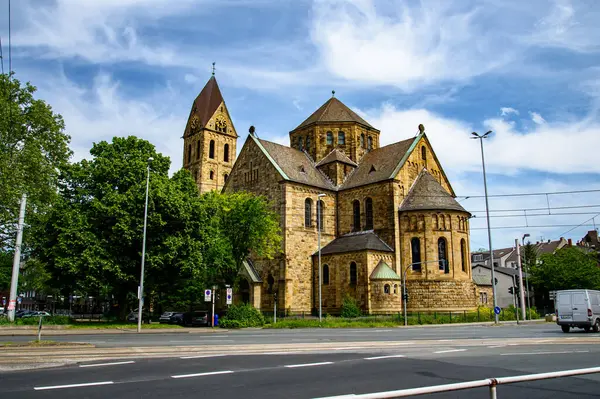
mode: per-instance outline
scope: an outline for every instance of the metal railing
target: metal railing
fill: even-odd
[[[348,398],[357,399],[371,399],[398,398],[461,390],[485,387],[489,387],[489,397],[492,399],[497,399],[496,387],[499,385],[558,378],[589,374],[600,373],[600,367],[589,368],[524,375],[518,376],[494,378],[457,383],[415,388],[392,391],[364,394],[348,395]],[[330,398],[339,398],[342,396],[335,396]],[[327,398],[319,398],[322,399],[329,399]]]

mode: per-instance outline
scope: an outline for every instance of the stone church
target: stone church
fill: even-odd
[[[476,307],[478,295],[471,274],[469,234],[469,213],[455,199],[455,193],[421,125],[403,141],[380,147],[380,131],[333,96],[289,133],[290,147],[263,140],[252,128],[236,160],[237,134],[214,74],[193,103],[184,134],[184,167],[190,171],[202,193],[212,190],[228,192],[245,191],[265,196],[279,214],[283,239],[281,255],[274,259],[249,259],[244,265],[242,280],[235,299],[249,302],[265,311],[272,310],[276,299],[278,308],[292,314],[315,312],[318,307],[318,288],[321,283],[323,313],[338,314],[345,296],[353,296],[366,314],[395,314],[402,309],[401,276],[406,273],[409,310],[468,310]],[[318,280],[318,235],[321,239],[322,282]]]

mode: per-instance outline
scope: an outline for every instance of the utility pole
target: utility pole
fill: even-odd
[[[531,316],[529,310],[531,306],[530,299],[530,293],[528,280],[529,270],[529,265],[525,265],[526,267],[525,273],[527,296],[526,301],[526,312],[529,313],[529,317]],[[530,234],[527,233],[523,235],[522,240],[522,244],[524,248],[525,246],[524,241],[526,237],[530,237]],[[528,262],[529,264],[529,259]]]
[[[216,291],[217,287],[213,285],[212,290],[212,318],[211,327],[214,327],[215,325],[215,301]]]
[[[484,187],[486,210],[487,225],[489,246],[490,257],[491,267],[491,279],[493,294],[493,305],[495,310],[497,306],[496,284],[495,275],[495,269],[493,261],[493,252],[490,221],[488,195],[487,190],[487,186],[485,164],[483,145],[483,139],[487,138],[492,131],[490,130],[484,134],[480,135],[475,132],[471,132],[474,137],[471,139],[479,139],[481,148],[482,163],[483,171]],[[499,324],[499,318],[498,314],[494,310],[495,320],[495,324]]]
[[[142,312],[143,308],[144,282],[145,253],[146,243],[147,217],[148,200],[149,192],[150,165],[154,158],[150,157],[147,164],[147,180],[146,185],[145,208],[144,215],[143,238],[142,250],[141,269],[140,282],[138,295],[139,299],[138,308],[138,319],[137,332],[140,333],[143,314]]]
[[[24,193],[22,196],[19,215],[16,241],[14,254],[12,274],[11,285],[8,309],[8,319],[12,322],[15,318],[15,313],[17,293],[21,254],[21,248],[25,213],[27,196]]]
[[[523,272],[522,274],[522,264],[520,252],[520,244],[518,239],[515,239],[516,248],[518,261],[519,281],[519,287],[520,305],[522,313],[522,320],[526,320],[525,298],[524,295]]]

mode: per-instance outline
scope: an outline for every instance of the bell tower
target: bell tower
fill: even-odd
[[[199,188],[201,194],[213,190],[221,190],[233,167],[236,155],[236,145],[238,137],[215,77],[214,62],[212,75],[193,103],[183,136],[184,140],[183,167],[190,171]]]

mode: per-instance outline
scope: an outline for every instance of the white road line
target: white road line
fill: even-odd
[[[338,348],[330,348],[333,350],[347,350],[360,349],[364,349],[367,347],[340,347]]]
[[[375,360],[393,358],[403,358],[406,356],[402,355],[386,355],[386,356],[368,357],[363,359],[366,360]]]
[[[291,352],[271,352],[265,353],[263,354],[270,355],[281,355],[296,354],[300,354],[304,352],[293,351],[289,351]]]
[[[121,362],[104,363],[98,364],[91,364],[79,365],[79,367],[84,368],[88,367],[92,367],[109,366],[116,365],[131,364],[136,362],[134,361],[125,361]]]
[[[203,373],[199,373],[182,375],[178,375],[170,376],[175,379],[183,378],[187,378],[203,376],[217,375],[224,374],[230,374],[235,372],[228,370],[224,371],[208,372]]]
[[[505,345],[498,345],[494,346],[489,346],[486,348],[502,348],[507,346]]]
[[[467,351],[467,349],[450,349],[452,350],[447,350],[432,352],[435,354],[441,354],[445,353],[460,352]]]
[[[105,382],[83,383],[79,384],[61,385],[54,386],[38,387],[34,387],[34,390],[46,390],[57,389],[72,388],[83,387],[92,386],[107,385],[114,384],[114,382],[112,381],[103,381]]]
[[[208,341],[190,340],[170,341],[168,342],[172,343],[176,343],[195,344],[202,344],[220,342],[234,342],[234,340],[220,340],[222,339],[214,340],[215,339]]]
[[[450,339],[444,339],[442,340],[437,340],[437,342],[451,342],[456,340]]]
[[[186,356],[180,357],[180,359],[190,359],[203,358],[207,358],[220,357],[227,356],[227,354],[210,354],[208,355],[204,355]]]
[[[510,356],[529,355],[536,355],[557,354],[562,354],[583,353],[589,353],[589,351],[549,351],[545,352],[531,352],[513,353],[509,353],[499,354],[502,356]]]
[[[308,363],[304,364],[288,365],[283,366],[287,368],[292,368],[307,367],[324,365],[333,364],[333,362],[321,362],[317,363]]]

